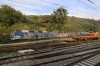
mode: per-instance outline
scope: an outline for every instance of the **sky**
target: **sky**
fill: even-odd
[[[89,0],[92,2],[90,2],[87,0],[0,0],[0,5],[5,4],[6,4],[12,7],[17,10],[21,11],[24,15],[51,15],[49,14],[53,13],[53,11],[60,7],[62,7],[67,10],[68,14],[68,16],[73,16],[82,18],[86,18],[98,20],[100,19],[100,0]]]

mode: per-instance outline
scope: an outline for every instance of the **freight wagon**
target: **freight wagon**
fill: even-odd
[[[10,37],[11,40],[26,39],[41,39],[52,38],[56,38],[69,37],[73,37],[73,39],[80,40],[87,40],[94,39],[98,39],[98,33],[90,32],[60,32],[54,31],[52,32],[48,31],[44,31],[30,30],[15,30],[11,32]]]
[[[52,38],[59,38],[66,37],[79,35],[79,32],[60,32],[54,31],[56,32],[44,31],[30,30],[15,30],[11,32],[10,37],[11,40],[24,39],[39,39]]]
[[[96,33],[92,32],[80,32],[80,36],[74,36],[73,39],[75,39],[79,41],[84,40],[91,40],[98,39],[99,35],[96,31]]]
[[[24,39],[39,39],[52,38],[52,33],[48,31],[44,31],[30,30],[15,30],[11,32],[10,37],[11,40]]]

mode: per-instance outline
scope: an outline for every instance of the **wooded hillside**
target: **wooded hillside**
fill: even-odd
[[[13,30],[15,29],[18,30],[23,30],[21,29],[30,30],[41,30],[56,31],[65,31],[72,32],[77,31],[75,32],[86,31],[96,31],[98,30],[97,21],[93,19],[88,19],[75,17],[73,16],[71,17],[66,15],[68,15],[67,9],[65,9],[61,7],[51,13],[51,15],[23,15],[20,11],[16,10],[13,8],[7,5],[2,5],[0,8],[0,33],[9,33]]]

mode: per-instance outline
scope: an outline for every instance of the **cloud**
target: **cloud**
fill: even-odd
[[[37,13],[27,11],[23,11],[23,14],[26,15],[40,15]]]
[[[52,13],[43,13],[45,14],[41,14],[44,15],[50,15]]]

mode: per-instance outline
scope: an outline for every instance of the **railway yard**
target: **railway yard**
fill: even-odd
[[[0,0],[1,5],[0,6],[0,66],[100,66],[100,0],[95,1],[91,0],[52,0],[54,1],[50,0]]]
[[[7,57],[1,57],[0,60],[0,66],[100,66],[100,45],[99,41],[89,42],[91,41],[80,43],[82,44],[78,44],[78,41],[75,45],[74,43],[76,42],[73,42],[73,44],[70,44],[70,42],[66,42],[62,41],[64,42],[52,43],[55,45],[51,46],[50,45],[51,43],[48,44],[49,46],[50,47],[46,46],[44,46],[48,48],[43,49],[45,47],[43,47],[37,49],[42,49],[41,51],[34,52],[27,54],[16,55]],[[26,46],[21,47],[23,49],[20,49],[20,47],[17,48],[17,47],[14,46],[14,48],[12,47],[10,47],[9,51],[14,51],[13,50],[15,51],[26,49],[32,48],[34,47],[30,47]],[[7,51],[8,52],[6,47],[6,50],[4,49],[1,51],[0,52],[5,51],[5,52]],[[15,50],[14,50],[15,48],[17,49]],[[13,48],[12,50],[11,49],[12,48]],[[53,47],[54,46],[56,47]]]

